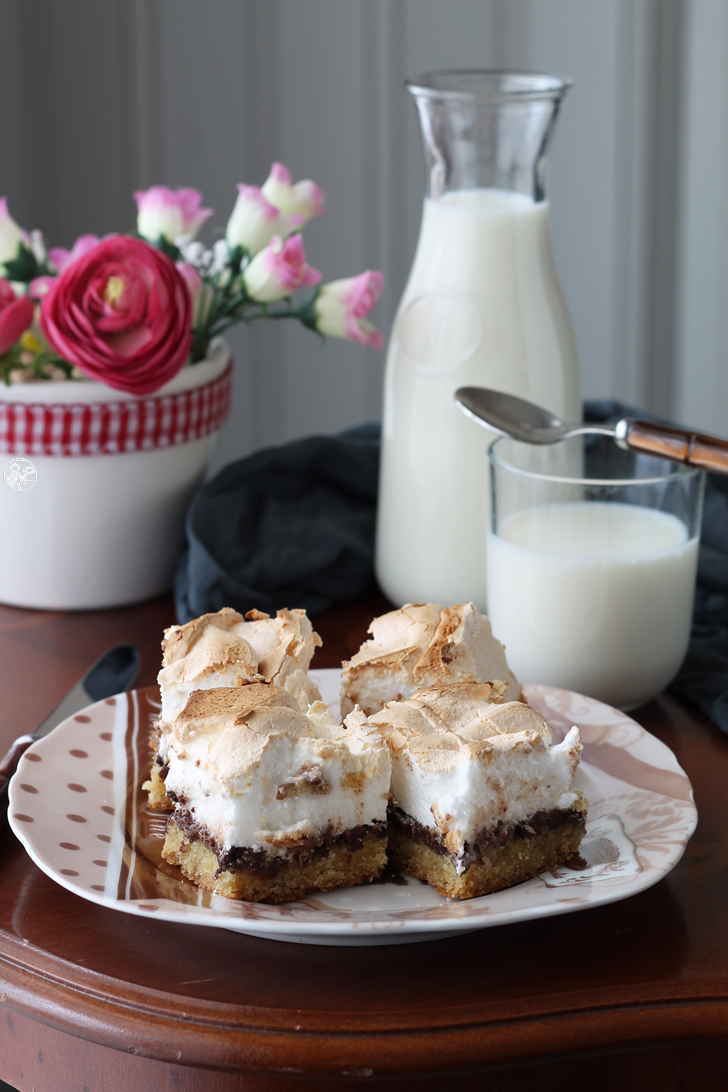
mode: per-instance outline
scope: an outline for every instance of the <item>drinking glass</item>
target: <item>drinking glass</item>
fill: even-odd
[[[676,675],[686,652],[690,633],[698,553],[704,472],[657,457],[621,450],[610,437],[588,434],[539,448],[501,437],[490,445],[491,515],[488,550],[488,611],[495,635],[505,644],[509,665],[522,681],[552,685],[586,694],[622,709],[634,708],[657,695]]]

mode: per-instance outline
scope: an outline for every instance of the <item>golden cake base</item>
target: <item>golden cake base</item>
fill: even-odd
[[[168,823],[162,856],[170,863],[178,866],[186,877],[200,887],[227,897],[257,902],[277,903],[296,900],[313,891],[326,891],[339,887],[361,884],[376,878],[387,864],[387,838],[366,833],[362,846],[356,850],[335,842],[329,848],[327,854],[302,863],[293,857],[273,876],[263,876],[251,869],[227,870],[216,876],[219,866],[216,854],[200,839],[190,841],[172,817]]]
[[[453,859],[449,854],[440,854],[427,845],[412,838],[408,832],[390,822],[388,853],[390,863],[400,871],[423,880],[444,896],[450,898],[466,899],[492,893],[526,881],[545,871],[561,866],[576,854],[585,832],[583,826],[570,823],[529,839],[511,836],[503,846],[483,848],[482,860],[473,864],[462,874],[457,873]],[[572,808],[586,815],[587,802],[581,795]]]

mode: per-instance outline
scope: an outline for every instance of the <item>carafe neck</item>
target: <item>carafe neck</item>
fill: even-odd
[[[406,87],[413,96],[419,114],[427,171],[427,196],[436,199],[449,192],[487,188],[524,194],[537,202],[545,200],[547,150],[561,101],[572,82],[565,77],[517,72],[472,70],[433,73],[407,80]]]

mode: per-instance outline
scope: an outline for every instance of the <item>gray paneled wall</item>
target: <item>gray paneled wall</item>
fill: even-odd
[[[728,162],[728,6],[721,0],[348,0],[4,0],[0,7],[0,186],[18,220],[66,246],[82,231],[104,232],[134,224],[133,189],[159,182],[200,187],[222,227],[232,207],[237,181],[262,182],[273,158],[288,163],[297,178],[314,177],[327,194],[328,215],[305,230],[308,259],[330,279],[372,267],[384,270],[389,284],[375,317],[388,330],[412,258],[419,222],[424,177],[415,114],[401,83],[406,75],[435,68],[517,66],[565,72],[576,80],[562,112],[552,152],[551,194],[556,256],[576,325],[586,394],[616,396],[717,429],[728,388],[725,365],[728,330],[719,288],[728,270],[726,234]],[[322,349],[306,330],[269,325],[235,331],[232,338],[238,366],[234,413],[218,447],[218,465],[252,449],[316,431],[329,431],[380,415],[383,354],[333,340]]]

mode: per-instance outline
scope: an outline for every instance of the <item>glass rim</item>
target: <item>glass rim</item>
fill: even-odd
[[[622,487],[658,484],[665,482],[683,480],[703,474],[702,468],[673,461],[658,455],[649,456],[658,459],[673,468],[663,474],[624,478],[574,477],[524,469],[506,460],[495,450],[499,444],[509,441],[513,443],[519,443],[508,436],[497,436],[489,445],[487,451],[489,463],[502,469],[515,472],[525,477],[540,481],[571,485]],[[554,448],[577,437],[568,437],[549,445],[538,445],[522,444],[523,447],[546,446]],[[611,439],[603,433],[595,429],[594,435],[600,435],[606,440]],[[637,452],[630,449],[631,454],[651,454]]]
[[[573,78],[563,75],[516,69],[449,69],[425,73],[405,79],[405,87],[410,93],[431,98],[454,99],[483,99],[492,101],[557,100],[573,85]]]

